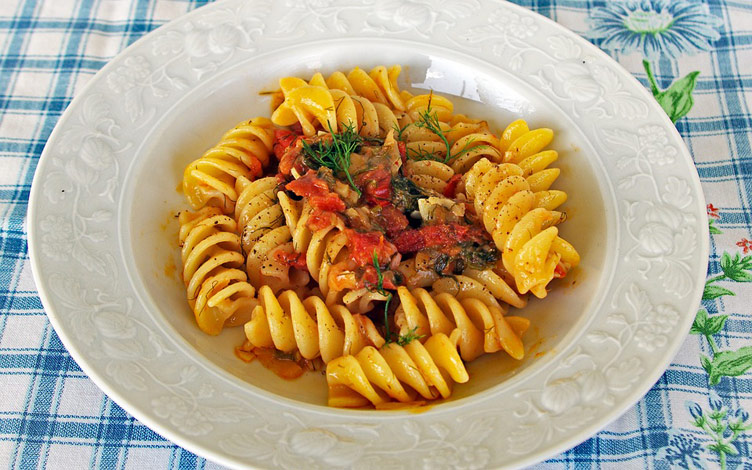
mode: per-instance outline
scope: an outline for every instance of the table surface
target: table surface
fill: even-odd
[[[639,1],[515,0],[520,4],[551,18],[602,47],[650,89],[675,123],[693,156],[706,197],[711,246],[705,294],[693,328],[668,370],[640,402],[593,438],[534,468],[720,468],[752,470],[752,317],[752,147],[752,2],[725,0],[643,0]],[[25,227],[29,193],[35,168],[47,138],[69,102],[101,67],[135,40],[168,21],[210,2],[202,0],[1,0],[0,5],[0,231],[0,464],[12,468],[222,468],[163,439],[111,401],[92,383],[66,351],[46,317],[31,274]]]

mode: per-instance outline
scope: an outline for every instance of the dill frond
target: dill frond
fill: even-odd
[[[332,170],[335,175],[346,178],[351,187],[356,191],[360,197],[361,191],[355,184],[349,171],[351,160],[351,155],[359,149],[363,141],[362,137],[357,133],[352,123],[345,125],[344,131],[340,133],[336,133],[329,127],[331,138],[331,142],[319,142],[311,144],[303,140],[303,153],[306,157],[320,166],[326,167]]]

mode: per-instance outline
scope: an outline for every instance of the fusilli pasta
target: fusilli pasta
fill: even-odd
[[[241,324],[249,318],[248,313],[256,302],[254,298],[255,290],[247,281],[246,274],[240,268],[245,260],[240,252],[240,241],[236,231],[237,225],[232,218],[221,214],[218,208],[206,207],[194,213],[186,211],[179,214],[180,230],[180,242],[182,249],[183,271],[182,275],[187,288],[187,296],[199,328],[210,335],[218,335],[226,324],[232,326]]]
[[[552,279],[563,276],[580,261],[575,248],[559,236],[557,226],[567,218],[559,209],[567,200],[566,192],[551,188],[560,175],[557,151],[547,148],[554,138],[553,129],[530,129],[525,120],[516,120],[496,134],[487,121],[455,113],[453,100],[433,93],[414,94],[399,88],[400,65],[314,74],[311,78],[281,77],[270,120],[261,117],[240,123],[183,171],[183,190],[193,211],[180,213],[180,240],[187,297],[199,327],[208,334],[219,334],[225,326],[244,325],[245,341],[235,352],[248,361],[255,357],[269,367],[274,360],[296,361],[294,372],[279,374],[290,379],[311,368],[325,363],[330,406],[356,407],[421,402],[450,396],[453,384],[470,380],[465,363],[500,351],[517,361],[526,357],[523,337],[530,325],[528,318],[508,312],[526,307],[529,292],[543,299]]]
[[[326,369],[327,382],[329,386],[329,405],[340,407],[358,407],[370,403],[377,406],[391,400],[402,402],[415,401],[416,393],[425,399],[431,400],[439,397],[448,398],[451,394],[452,382],[465,383],[470,379],[462,360],[456,350],[458,332],[448,336],[443,333],[434,334],[424,343],[412,341],[404,346],[391,342],[378,349],[371,346],[364,348],[355,355],[346,355],[329,362]]]
[[[259,177],[269,163],[274,137],[274,130],[269,119],[259,117],[239,124],[225,134],[218,143],[199,158],[187,166],[184,172],[182,189],[193,209],[197,210],[207,205],[220,207],[225,214],[232,213],[237,197],[235,186],[236,179],[241,176],[250,179]]]

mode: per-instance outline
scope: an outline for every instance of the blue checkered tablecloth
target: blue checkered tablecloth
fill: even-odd
[[[629,1],[558,0],[516,0],[520,4],[553,19],[602,47],[647,86],[672,118],[693,155],[705,191],[711,236],[711,254],[704,298],[692,330],[669,369],[641,401],[596,436],[535,468],[657,468],[715,468],[752,470],[752,239],[752,3],[748,0],[641,0]],[[45,142],[68,103],[105,63],[135,40],[164,23],[210,1],[203,0],[0,0],[0,329],[0,467],[81,469],[86,468],[220,468],[158,436],[110,400],[91,382],[64,348],[45,315],[31,275],[25,226],[32,177]],[[430,0],[408,0],[429,5]]]

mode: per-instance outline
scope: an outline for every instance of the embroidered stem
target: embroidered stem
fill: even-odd
[[[656,80],[652,71],[652,67],[648,61],[643,59],[643,66],[647,75],[647,78],[649,82],[651,90],[654,96],[660,93]]]

